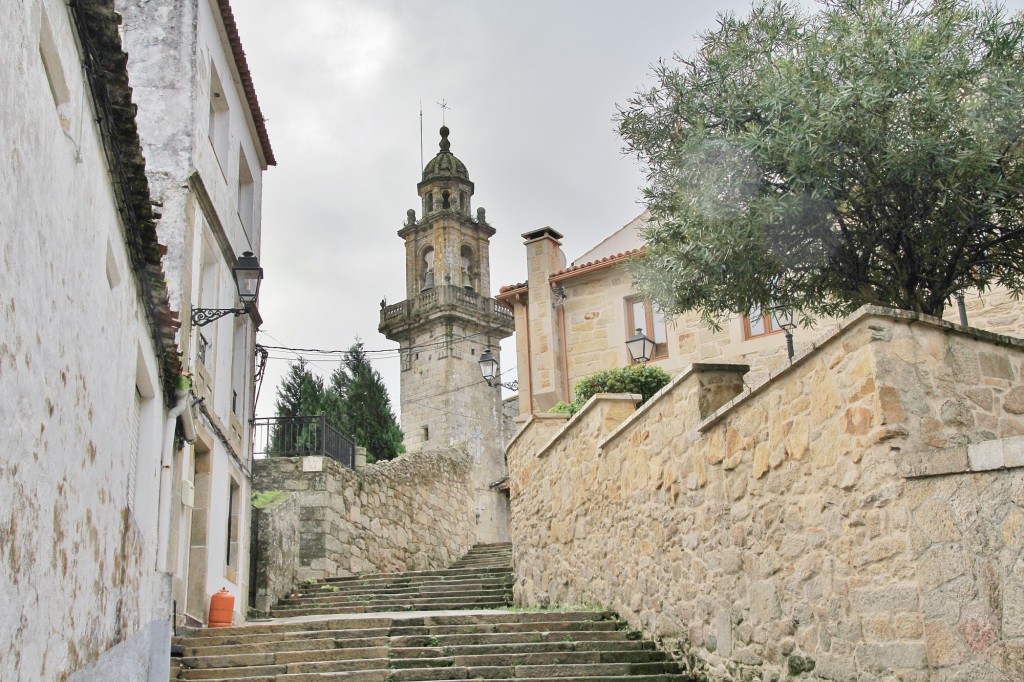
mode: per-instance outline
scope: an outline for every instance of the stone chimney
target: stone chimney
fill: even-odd
[[[551,287],[549,279],[552,274],[565,268],[566,260],[561,248],[562,235],[549,226],[522,234],[527,251],[529,299],[528,304],[528,327],[530,360],[530,386],[533,410],[537,412],[545,412],[559,401],[568,400],[572,397],[565,395],[563,369],[565,365],[563,357],[563,332],[556,302],[556,296]]]

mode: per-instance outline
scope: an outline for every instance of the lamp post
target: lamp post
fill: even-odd
[[[655,342],[644,334],[642,328],[637,328],[635,334],[626,340],[626,345],[633,363],[646,363],[653,355],[655,347]]]
[[[495,378],[500,376],[498,362],[489,349],[485,349],[484,353],[479,357],[479,364],[482,375],[488,386],[493,386],[497,385],[512,391],[517,391],[519,387],[517,380],[509,382],[502,382],[494,383]]]
[[[239,297],[242,307],[223,309],[191,308],[190,320],[193,327],[201,327],[229,314],[240,315],[247,313],[253,306],[257,300],[260,286],[263,276],[263,270],[260,266],[257,258],[251,251],[246,251],[238,258],[232,270]]]
[[[795,353],[792,333],[796,326],[794,318],[794,312],[792,308],[783,306],[779,306],[772,309],[773,316],[778,326],[784,330],[786,339],[788,359],[792,363]]]

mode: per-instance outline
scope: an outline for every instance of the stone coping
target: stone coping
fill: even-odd
[[[557,420],[568,421],[572,415],[565,413],[533,413],[520,420],[521,425],[505,447],[505,451],[506,455],[518,440],[528,429],[535,421],[548,420]],[[517,417],[514,421],[518,421]]]
[[[571,427],[581,419],[584,415],[590,413],[601,401],[629,401],[635,404],[643,399],[640,394],[625,394],[597,393],[590,398],[578,412],[571,417],[564,427],[557,432],[544,446],[540,448],[536,454],[538,458],[545,456],[551,448],[568,433]]]
[[[898,463],[901,476],[911,479],[952,474],[972,473],[1024,467],[1024,435],[944,448],[939,448],[907,453],[901,456]]]
[[[726,403],[697,426],[697,431],[705,433],[721,421],[742,403],[772,387],[777,379],[793,372],[797,368],[813,359],[817,350],[832,344],[849,334],[852,329],[860,323],[870,318],[878,318],[917,324],[958,334],[965,336],[1024,351],[1024,340],[975,328],[965,327],[928,315],[897,309],[871,305],[866,305],[854,312],[840,327],[829,332],[813,342],[812,347],[802,355],[795,357],[792,363],[760,384],[741,393],[732,400]]]
[[[669,393],[689,378],[703,372],[718,371],[729,371],[743,373],[749,372],[749,365],[743,364],[715,363],[693,363],[656,393],[645,403],[638,408],[633,414],[628,417],[605,438],[598,446],[599,451],[602,450],[623,433],[635,422],[643,417],[649,409],[665,395]]]

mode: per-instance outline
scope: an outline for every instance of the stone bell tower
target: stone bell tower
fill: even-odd
[[[499,542],[508,540],[508,502],[505,494],[490,487],[506,475],[501,430],[501,388],[484,382],[478,363],[480,355],[487,349],[500,361],[499,342],[514,333],[513,311],[491,297],[489,275],[489,239],[495,234],[481,207],[473,214],[471,204],[474,188],[465,165],[450,152],[449,128],[441,127],[440,152],[426,164],[417,187],[421,202],[421,218],[410,208],[405,225],[397,233],[405,242],[406,276],[406,300],[381,309],[379,331],[400,345],[401,367],[401,419],[407,450],[414,451],[464,442],[474,461],[475,502],[478,542]]]

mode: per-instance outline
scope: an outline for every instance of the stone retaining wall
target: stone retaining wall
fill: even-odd
[[[299,575],[301,548],[301,506],[299,497],[282,491],[282,497],[261,508],[253,508],[252,520],[254,531],[252,536],[255,600],[254,607],[257,612],[267,613],[276,601],[291,591],[300,580]]]
[[[262,547],[279,549],[263,561],[257,581],[258,607],[264,610],[298,581],[371,572],[395,572],[444,568],[467,552],[475,540],[474,492],[470,457],[463,448],[444,451],[421,451],[352,471],[325,457],[280,457],[257,460],[254,467],[254,488],[258,491],[283,490],[289,492],[289,503],[262,509],[256,530]],[[297,522],[298,548],[289,549],[295,531]]]
[[[848,325],[767,383],[742,394],[742,368],[714,365],[694,366],[636,412],[631,396],[596,396],[561,429],[534,414],[508,448],[517,605],[597,604],[618,610],[631,624],[676,646],[715,679],[941,680],[1024,679],[1024,474],[1024,342],[983,332],[965,333],[943,321],[869,307],[853,317]]]

